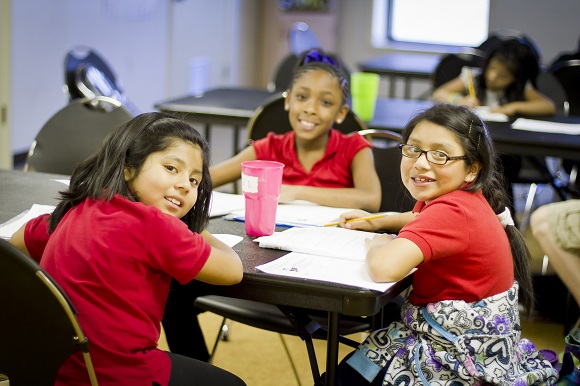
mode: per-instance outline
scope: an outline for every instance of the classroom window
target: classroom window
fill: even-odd
[[[373,24],[372,38],[374,47],[382,47],[400,44],[419,45],[470,47],[477,46],[487,38],[489,26],[489,0],[373,0]]]

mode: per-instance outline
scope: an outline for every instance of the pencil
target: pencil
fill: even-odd
[[[384,214],[378,214],[376,215],[375,215],[363,217],[346,220],[346,223],[348,223],[356,221],[370,220],[384,217],[386,215]],[[326,227],[329,226],[335,226],[339,225],[339,222],[333,222],[329,223],[322,225]]]
[[[476,98],[473,81],[471,70],[469,69],[467,72],[467,77],[469,94],[472,98]]]

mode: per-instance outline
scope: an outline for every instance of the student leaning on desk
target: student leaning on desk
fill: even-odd
[[[460,76],[442,85],[433,92],[432,99],[438,102],[451,103],[470,107],[487,106],[490,113],[501,113],[510,117],[521,116],[550,116],[555,114],[556,110],[554,102],[535,88],[536,80],[540,71],[538,54],[532,46],[523,40],[516,38],[499,43],[490,51],[481,70],[473,68],[463,68]],[[510,181],[516,181],[521,170],[522,160],[519,156],[506,154],[501,156],[501,160],[507,191],[510,196],[510,211],[515,214],[513,194],[513,188]]]
[[[365,221],[345,222],[349,219],[366,216],[367,212],[355,211],[340,215],[341,226],[353,229],[399,231],[395,240],[389,235],[376,236],[367,242],[366,264],[369,275],[376,281],[398,281],[416,266],[411,291],[401,311],[401,321],[394,322],[386,328],[372,332],[359,348],[341,362],[337,376],[340,385],[395,385],[401,383],[408,385],[471,385],[480,383],[529,385],[544,381],[552,385],[559,375],[529,340],[520,338],[518,295],[528,310],[533,303],[533,291],[529,265],[529,254],[522,236],[514,225],[506,206],[507,198],[499,178],[494,147],[485,125],[475,113],[466,107],[443,104],[438,104],[412,119],[403,132],[401,171],[403,183],[417,202],[413,212]]]
[[[136,117],[110,134],[97,152],[82,162],[73,172],[68,189],[62,193],[60,201],[53,213],[32,219],[12,236],[11,242],[40,263],[69,297],[77,310],[77,317],[90,342],[91,354],[98,382],[103,385],[184,385],[196,380],[199,384],[244,385],[242,380],[230,373],[206,363],[158,349],[157,345],[161,330],[161,321],[172,278],[182,283],[198,280],[216,285],[232,285],[241,281],[243,274],[241,261],[234,251],[205,230],[208,220],[211,190],[209,174],[209,148],[204,139],[188,123],[161,113],[146,113]],[[64,362],[57,377],[56,385],[78,385],[87,383],[85,365],[80,355],[73,355]]]
[[[267,137],[257,141],[233,157],[211,168],[210,173],[215,187],[238,180],[241,175],[241,162],[251,160],[269,160],[284,163],[283,179],[280,202],[287,202],[295,200],[304,200],[327,206],[349,208],[359,208],[371,211],[378,210],[381,200],[380,182],[375,170],[370,143],[357,133],[346,135],[332,128],[334,123],[340,123],[345,117],[348,111],[349,81],[348,77],[333,58],[316,49],[304,53],[297,62],[285,102],[285,107],[293,130],[284,134],[269,133]]]

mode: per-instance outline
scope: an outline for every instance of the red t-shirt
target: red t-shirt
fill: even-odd
[[[268,133],[267,137],[253,142],[253,146],[256,153],[257,159],[281,162],[285,165],[283,172],[283,184],[294,185],[301,185],[317,187],[342,188],[349,188],[354,186],[352,172],[352,161],[356,154],[364,148],[372,146],[368,141],[357,133],[345,134],[331,128],[329,135],[329,139],[324,156],[314,164],[310,172],[307,172],[299,161],[295,147],[295,135],[294,130],[283,134]]]
[[[514,284],[514,273],[512,255],[507,235],[496,215],[480,191],[474,193],[457,190],[439,197],[428,204],[419,201],[413,210],[421,212],[400,231],[398,237],[410,240],[420,248],[424,256],[424,262],[418,266],[413,279],[413,288],[409,298],[412,304],[419,306],[443,300],[463,300],[467,302],[474,302],[507,290]]]
[[[72,209],[63,217],[54,232],[48,237],[47,215],[29,221],[25,231],[25,242],[29,252],[54,279],[69,297],[77,310],[78,319],[89,341],[92,358],[100,385],[151,385],[155,382],[167,386],[171,370],[171,363],[167,354],[156,348],[160,332],[160,325],[172,276],[182,283],[192,281],[209,257],[211,246],[198,234],[191,232],[181,220],[163,213],[156,208],[115,196],[110,202],[88,199]],[[82,355],[74,355],[60,368],[57,385],[74,385],[88,383]]]

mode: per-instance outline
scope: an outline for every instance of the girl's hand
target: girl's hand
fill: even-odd
[[[365,245],[366,251],[367,251],[372,248],[385,246],[386,245],[393,241],[396,237],[395,235],[390,235],[384,234],[386,235],[378,235],[373,237],[372,239],[370,238],[365,239]]]
[[[510,103],[497,107],[490,108],[489,112],[495,113],[499,113],[504,114],[509,116],[513,116],[517,114],[518,112],[516,103]]]
[[[298,192],[301,186],[297,185],[287,185],[283,184],[281,187],[281,191],[280,196],[278,202],[281,203],[288,203],[297,200]]]
[[[347,220],[369,216],[372,214],[362,210],[353,210],[348,212],[341,214],[339,218],[339,226],[349,229],[358,230],[362,230],[371,231],[377,228],[373,226],[372,221],[365,220],[349,222],[349,223],[346,222]]]
[[[473,108],[480,106],[480,101],[475,97],[470,96],[470,95],[460,97],[457,101],[458,106],[459,105],[463,105],[468,107]]]

